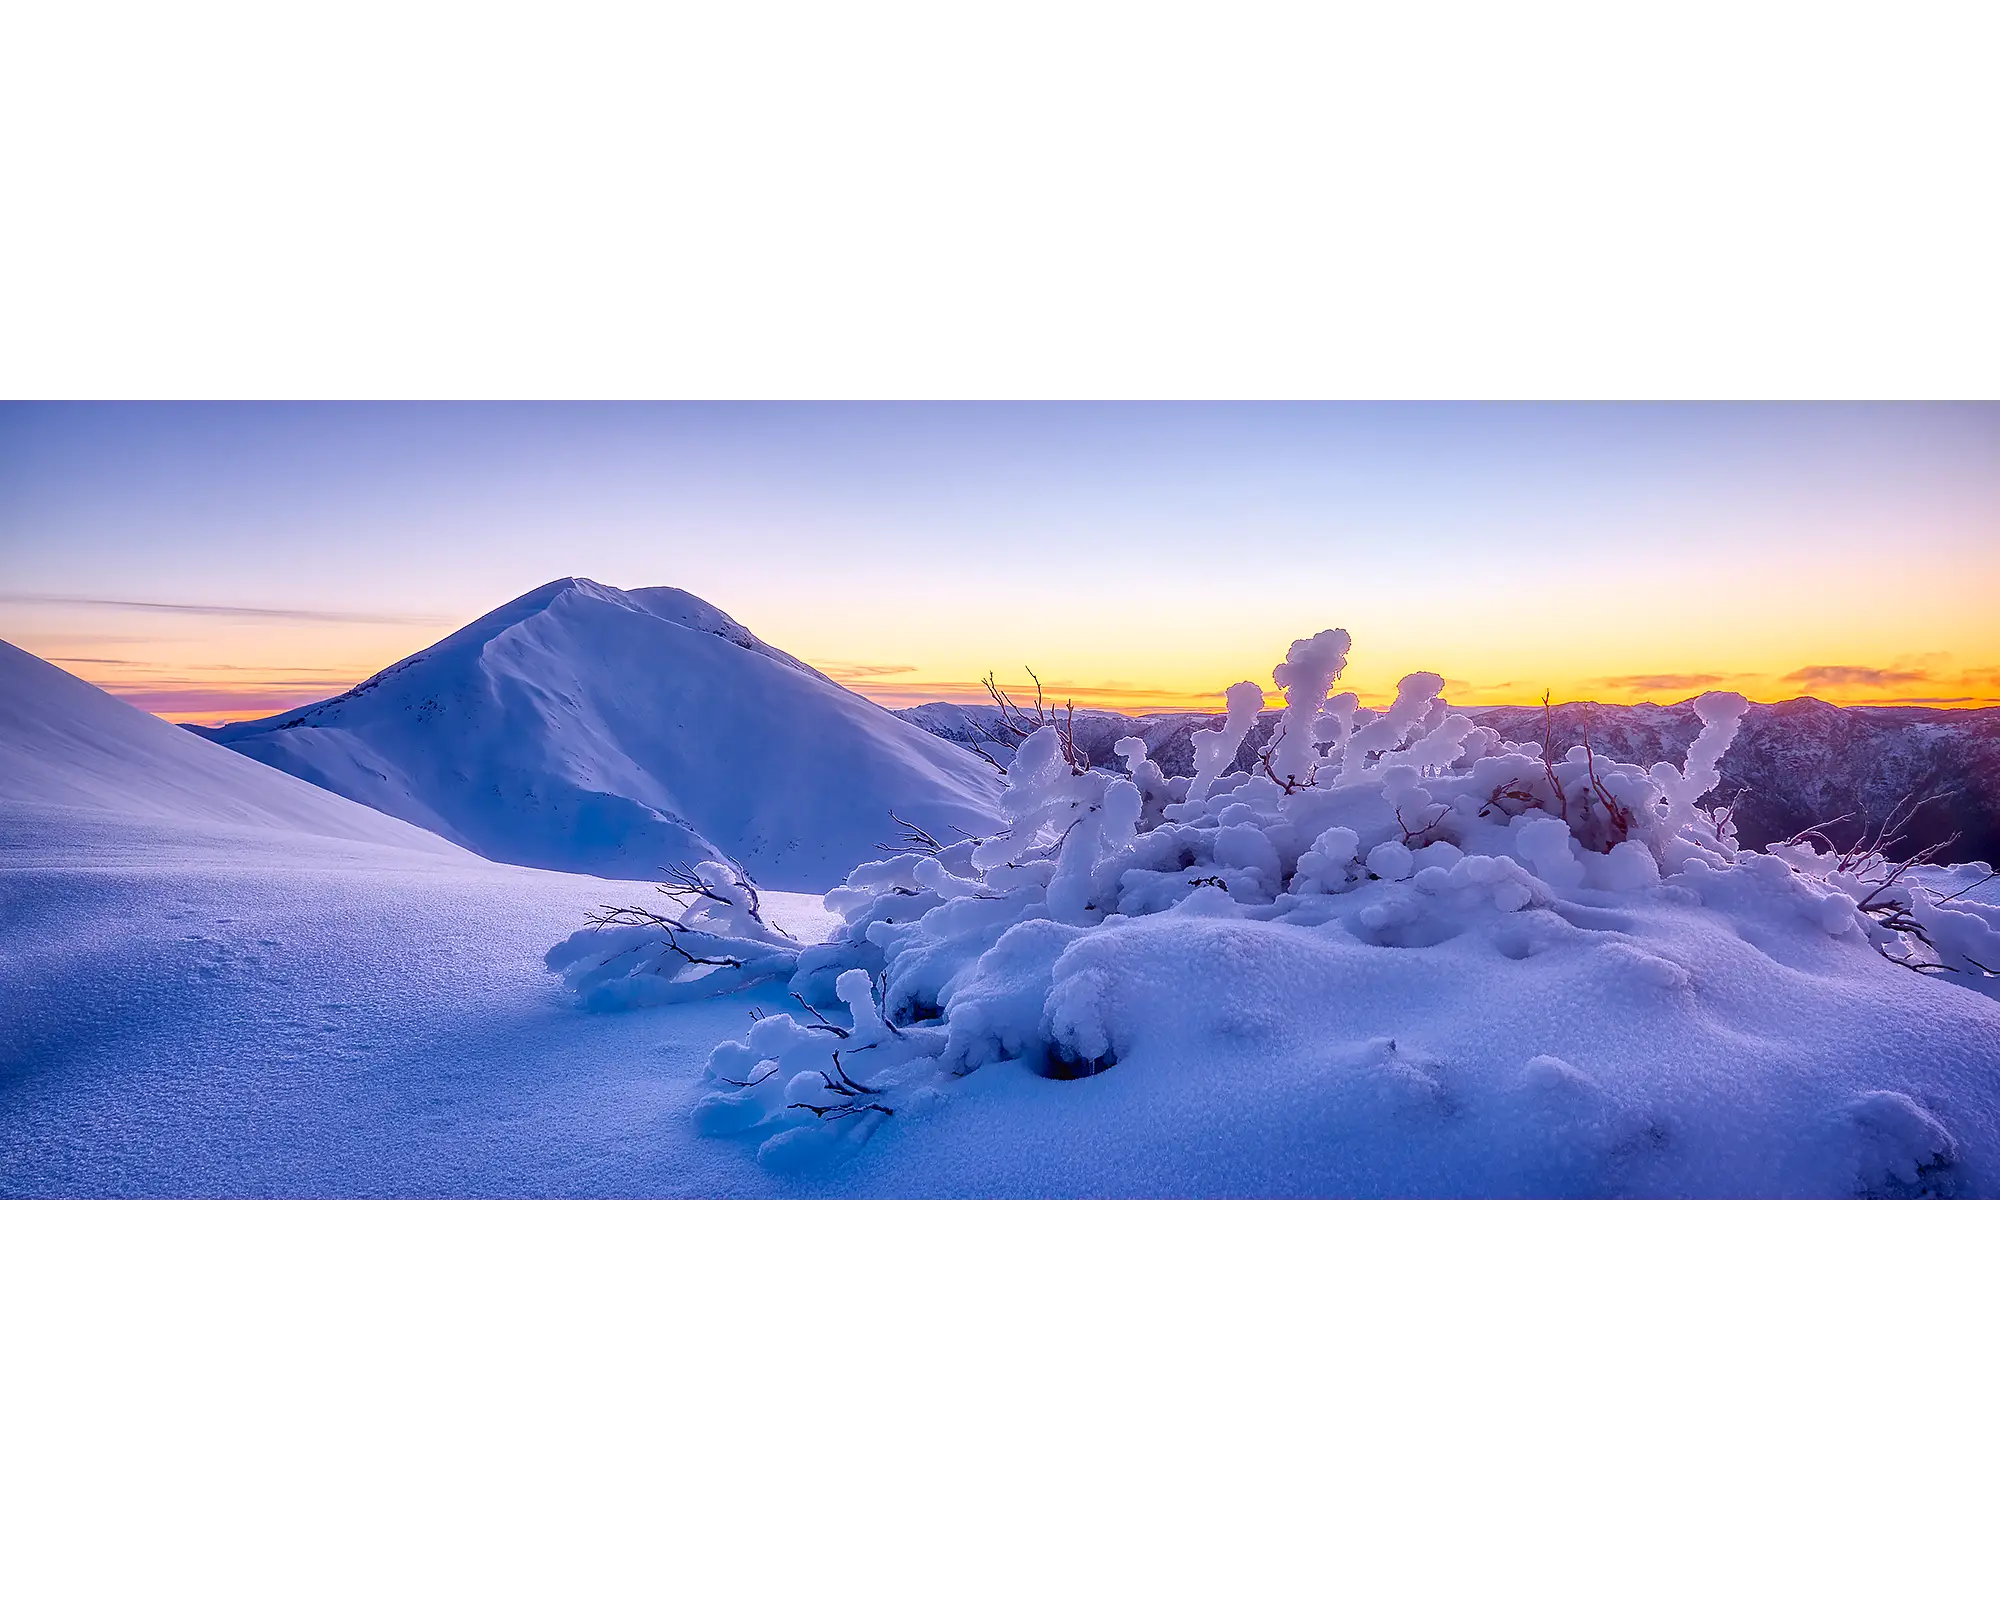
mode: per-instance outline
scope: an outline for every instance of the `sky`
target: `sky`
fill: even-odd
[[[561,576],[693,591],[775,644],[885,704],[982,699],[985,673],[1020,686],[1031,666],[1059,697],[1116,708],[1214,706],[1228,682],[1268,677],[1293,639],[1336,625],[1354,636],[1347,686],[1383,700],[1406,671],[1436,670],[1458,704],[1679,700],[1708,687],[1734,687],[1761,701],[1810,694],[1838,703],[2000,704],[2000,405],[1018,404],[478,404],[0,404],[0,637],[172,720],[213,722],[289,708],[334,694],[520,593]]]

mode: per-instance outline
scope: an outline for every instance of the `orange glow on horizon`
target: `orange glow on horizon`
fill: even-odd
[[[1681,674],[1685,688],[1662,688],[1651,693],[1611,688],[1602,681],[1531,683],[1527,678],[1485,687],[1447,678],[1445,697],[1452,705],[1470,707],[1537,705],[1545,688],[1557,703],[1584,702],[1606,705],[1679,704],[1709,689],[1732,689],[1761,704],[1808,698],[1845,708],[1919,706],[1949,709],[2000,706],[2000,676],[1935,681],[1928,691],[1921,682],[1898,681],[1911,692],[1902,695],[1868,694],[1849,686],[1811,685],[1749,675]],[[1134,714],[1194,711],[1221,715],[1223,692],[1187,693],[1044,683],[1047,703],[1058,706],[1071,699],[1079,709],[1114,710]],[[928,682],[893,691],[885,686],[848,685],[878,704],[894,710],[939,701],[962,705],[991,703],[984,683]],[[1353,689],[1367,706],[1385,707],[1394,696],[1394,684],[1370,686],[1344,680],[1336,689]],[[1001,687],[1019,703],[1033,701],[1034,685],[1002,683]],[[1281,709],[1284,696],[1265,679],[1256,680],[1265,691],[1267,709]]]
[[[1610,705],[1681,703],[1709,689],[1733,689],[1762,704],[1809,697],[1841,707],[1933,706],[1946,709],[2000,706],[2000,670],[1954,672],[1946,666],[1828,664],[1778,673],[1668,672],[1585,677],[1523,673],[1500,679],[1446,678],[1446,700],[1463,707],[1533,705],[1547,689],[1558,703],[1581,701]],[[166,663],[57,657],[54,664],[168,721],[211,725],[273,715],[337,695],[399,658],[341,669],[260,673],[251,665],[208,674]],[[1047,704],[1139,714],[1159,711],[1220,713],[1225,684],[1247,677],[1264,688],[1268,708],[1280,708],[1284,699],[1265,672],[1247,669],[1203,687],[1165,687],[1044,677],[1041,688]],[[980,705],[990,703],[986,685],[977,679],[921,676],[914,670],[861,669],[839,662],[814,664],[831,678],[885,708],[898,709],[933,702]],[[1395,679],[1349,675],[1336,688],[1355,690],[1365,705],[1384,706],[1394,695]],[[1000,687],[1019,704],[1032,704],[1036,685],[1024,676],[1001,676]]]
[[[1435,596],[1421,615],[1396,595],[1361,595],[1361,603],[1261,596],[1191,614],[1133,600],[1127,613],[1049,608],[967,616],[919,604],[866,623],[874,660],[850,658],[862,625],[835,611],[725,594],[717,601],[757,634],[874,702],[895,709],[928,702],[986,704],[982,674],[997,666],[1003,688],[1018,700],[1033,701],[1032,666],[1050,703],[1108,710],[1220,712],[1224,687],[1245,678],[1264,686],[1269,706],[1282,704],[1270,672],[1292,639],[1332,624],[1349,626],[1355,647],[1341,684],[1370,705],[1386,705],[1403,673],[1423,669],[1444,675],[1447,699],[1460,706],[1534,705],[1547,688],[1558,701],[1677,704],[1709,688],[1734,689],[1761,703],[1811,697],[1840,706],[2000,706],[2000,625],[1975,598],[1987,574],[1973,571],[1920,608],[1878,608],[1860,588],[1778,612],[1760,606],[1771,587],[1746,579],[1673,615],[1660,608],[1624,617],[1579,591]],[[436,618],[281,620],[44,609],[38,614],[0,613],[0,636],[168,721],[210,724],[272,715],[331,697],[445,636],[458,622]],[[1925,647],[1908,648],[1920,626]]]

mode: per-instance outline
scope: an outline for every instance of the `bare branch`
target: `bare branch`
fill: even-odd
[[[795,991],[789,991],[790,997],[817,1020],[806,1026],[815,1031],[829,1031],[842,1038],[849,1037],[851,1031],[831,1022],[824,1014]]]
[[[1542,701],[1545,713],[1545,735],[1542,752],[1547,779],[1558,805],[1558,812],[1564,821],[1568,821],[1566,799],[1562,786],[1555,773],[1552,752],[1553,742],[1552,719],[1552,692],[1546,689]]]
[[[1951,894],[1940,897],[1932,902],[1934,904],[1945,904],[1995,879],[2000,877],[2000,868],[1988,872],[1984,877],[1968,884]]]
[[[877,842],[876,849],[901,853],[917,853],[935,856],[948,847],[922,827],[899,816],[892,808],[888,814],[904,831],[905,838],[899,843]]]
[[[875,1102],[865,1105],[842,1104],[831,1107],[823,1107],[801,1102],[789,1105],[786,1109],[800,1109],[808,1111],[821,1120],[839,1120],[847,1116],[873,1111],[879,1112],[886,1116],[894,1116],[893,1109]]]

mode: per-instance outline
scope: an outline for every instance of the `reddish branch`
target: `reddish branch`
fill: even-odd
[[[1507,815],[1512,815],[1501,802],[1511,800],[1519,803],[1525,807],[1540,807],[1539,797],[1516,781],[1497,784],[1478,814],[1483,817],[1496,807]]]
[[[1616,834],[1614,842],[1621,842],[1629,837],[1631,822],[1630,814],[1605,788],[1595,772],[1594,753],[1590,739],[1588,707],[1582,713],[1584,741],[1587,766],[1592,792],[1605,809]]]
[[[1402,843],[1407,847],[1419,848],[1436,841],[1423,836],[1430,834],[1446,820],[1450,813],[1450,807],[1440,803],[1438,815],[1414,829],[1405,821],[1399,808],[1395,811],[1396,820],[1403,833]]]
[[[1091,767],[1088,757],[1075,742],[1073,700],[1066,700],[1060,716],[1049,708],[1039,678],[1030,667],[1023,667],[1035,685],[1035,703],[1032,717],[997,685],[997,674],[990,672],[982,681],[1001,714],[1003,730],[1014,739],[1009,748],[1017,748],[1021,740],[1044,727],[1053,727],[1057,732],[1062,753],[1073,774],[1081,774]],[[1007,743],[1003,738],[994,742]]]
[[[1282,787],[1284,793],[1288,795],[1297,793],[1311,786],[1317,765],[1303,780],[1279,776],[1272,766],[1272,757],[1279,743],[1275,740],[1272,745],[1260,752],[1259,759],[1265,774]]]
[[[1552,754],[1553,741],[1551,691],[1546,689],[1542,701],[1545,712],[1545,738],[1543,742],[1542,753],[1548,782],[1558,803],[1558,811],[1563,820],[1567,821],[1566,799],[1562,786],[1555,773]]]

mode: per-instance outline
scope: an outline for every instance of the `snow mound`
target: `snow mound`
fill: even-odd
[[[349,798],[419,825],[495,861],[623,878],[653,878],[675,862],[730,856],[776,888],[825,890],[895,831],[891,810],[942,837],[991,829],[999,783],[991,768],[962,749],[910,725],[763,642],[705,601],[668,587],[625,591],[571,577],[526,594],[342,695],[298,711],[214,730],[217,742]]]
[[[267,767],[138,710],[12,644],[0,642],[0,807],[10,837],[19,837],[33,820],[37,832],[84,829],[111,819],[139,820],[161,825],[197,825],[217,839],[243,829],[356,841],[462,860],[464,852],[432,834]]]
[[[1137,738],[1119,742],[1123,772],[1096,768],[1060,727],[1033,731],[1012,757],[997,832],[860,866],[825,902],[843,921],[834,938],[795,954],[759,944],[811,1015],[773,1014],[712,1054],[696,1129],[748,1142],[769,1169],[808,1173],[869,1146],[897,1171],[927,1170],[925,1122],[958,1173],[1000,1169],[1054,1143],[1069,1152],[1068,1182],[1094,1193],[1614,1194],[2000,1194],[1999,912],[1940,877],[1853,852],[1836,860],[1801,842],[1768,853],[1739,849],[1728,814],[1706,804],[1747,702],[1716,692],[1694,702],[1701,725],[1682,761],[1639,765],[1512,740],[1443,704],[1436,674],[1412,673],[1379,713],[1332,692],[1348,652],[1345,632],[1298,641],[1273,676],[1287,703],[1247,772],[1224,770],[1264,702],[1257,684],[1230,689],[1228,727],[1196,745],[1193,777],[1165,778]],[[662,951],[649,1001],[703,992],[686,953]]]

